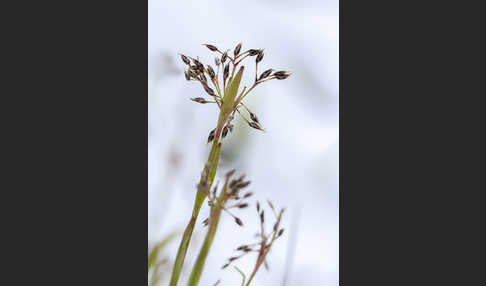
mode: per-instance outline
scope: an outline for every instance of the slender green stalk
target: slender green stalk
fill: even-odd
[[[184,232],[178,251],[173,267],[172,274],[169,286],[176,286],[177,284],[187,251],[189,244],[194,228],[201,206],[205,199],[208,194],[204,192],[198,191],[197,192],[194,205],[191,218]],[[220,132],[218,132],[213,144],[208,160],[209,165],[208,184],[208,189],[210,189],[214,180],[220,156],[220,152],[221,146],[219,142],[219,137]],[[219,123],[218,121],[218,126],[224,123]],[[206,169],[203,171],[206,172]]]
[[[188,281],[188,286],[196,286],[199,282],[204,266],[206,259],[214,239],[220,219],[222,208],[225,202],[225,198],[228,182],[228,177],[224,185],[222,190],[215,205],[211,207],[210,220],[208,231],[200,251],[193,268]]]

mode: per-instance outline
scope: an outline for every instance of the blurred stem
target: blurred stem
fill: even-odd
[[[211,208],[210,218],[208,230],[205,239],[198,256],[191,273],[188,282],[187,286],[194,286],[198,285],[204,266],[208,254],[215,237],[221,214],[222,208],[225,202],[225,197],[229,178],[227,178],[220,194],[215,204]]]

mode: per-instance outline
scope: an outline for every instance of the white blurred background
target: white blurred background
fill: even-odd
[[[177,231],[182,232],[191,214],[197,183],[211,147],[206,142],[209,131],[215,127],[218,111],[215,105],[201,105],[188,98],[206,96],[200,84],[186,81],[183,74],[184,65],[178,53],[200,58],[202,62],[214,65],[214,54],[201,44],[213,44],[222,50],[233,49],[239,42],[243,43],[242,51],[251,48],[265,48],[265,56],[259,67],[260,72],[269,68],[292,71],[292,76],[282,81],[273,80],[260,85],[245,99],[245,103],[256,113],[267,133],[262,133],[245,125],[236,116],[234,132],[224,139],[221,160],[216,180],[233,167],[237,169],[237,174],[245,173],[252,183],[248,189],[256,193],[251,201],[271,199],[276,206],[288,208],[283,221],[286,233],[274,245],[268,257],[269,271],[262,268],[251,285],[282,285],[287,272],[287,285],[304,285],[309,286],[338,285],[338,79],[338,1],[255,0],[243,1],[205,1],[149,0],[148,19],[149,40],[148,45],[148,137],[148,202],[149,244],[159,241],[170,232]],[[238,227],[227,214],[222,220],[199,285],[213,285],[219,278],[222,286],[239,285],[240,275],[231,267],[220,270],[227,258],[234,255],[237,246],[251,241],[259,226],[257,215],[253,205],[249,209],[236,211],[246,224],[244,228]],[[188,274],[206,231],[201,222],[208,215],[208,206],[204,203],[184,267],[184,272],[179,284],[185,285]],[[257,258],[250,256],[234,263],[246,273],[250,273]],[[181,235],[168,245],[166,256],[173,260]],[[252,77],[254,70],[254,58],[247,58],[244,64]],[[160,285],[168,285],[167,276]]]

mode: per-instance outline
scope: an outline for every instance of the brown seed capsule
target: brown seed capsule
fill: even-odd
[[[194,79],[197,79],[197,75],[193,70],[189,70],[188,73],[189,76]]]
[[[260,75],[260,76],[258,80],[262,80],[266,78],[272,73],[273,69],[269,69],[265,71]]]
[[[285,229],[280,229],[278,233],[278,237],[279,237],[283,234],[284,230]]]
[[[197,59],[193,59],[193,63],[194,63],[198,71],[198,72],[203,73],[204,71],[204,67]]]
[[[240,257],[231,257],[227,260],[230,262],[231,262],[238,259]]]
[[[260,126],[255,122],[249,122],[249,126],[256,129],[261,130],[262,130]]]
[[[184,74],[187,81],[190,81],[191,78],[188,71],[185,71]]]
[[[277,79],[282,80],[288,78],[291,74],[289,72],[285,71],[278,71],[273,74]]]
[[[221,63],[223,63],[224,64],[227,58],[227,52],[223,53],[223,54],[221,58]]]
[[[239,43],[235,48],[234,52],[234,56],[237,57],[241,50],[242,44],[243,43]]]
[[[260,211],[260,205],[258,201],[257,202],[256,207],[258,214]]]
[[[204,104],[208,102],[207,100],[201,97],[196,97],[198,98],[193,98],[189,99],[191,100],[198,103]]]
[[[260,53],[262,51],[260,50],[255,49],[251,49],[248,51],[249,55],[250,56],[254,56]]]
[[[273,231],[277,231],[278,227],[278,222],[276,222],[273,227]]]
[[[186,56],[181,54],[181,56],[180,54],[182,60],[186,65],[190,65],[190,61]]]
[[[253,193],[251,192],[247,193],[243,196],[243,198],[247,198],[253,195]]]
[[[212,81],[215,77],[215,73],[212,67],[208,64],[207,66],[207,70],[209,75]]]
[[[221,65],[219,64],[221,63],[219,58],[217,56],[215,59],[215,65],[217,66]]]
[[[226,65],[224,69],[223,76],[223,80],[225,81],[229,75],[229,63],[227,64]]]
[[[257,117],[254,113],[250,113],[250,116],[251,120],[257,123],[259,123],[259,121]]]
[[[213,46],[214,45],[204,44],[206,47],[212,51],[217,51],[218,50],[217,47]]]
[[[215,129],[213,129],[210,133],[208,137],[208,143],[212,141],[215,137]]]
[[[239,204],[238,207],[239,208],[244,208],[248,207],[248,204],[246,203],[241,203],[243,204]]]
[[[226,126],[225,125],[222,131],[222,138],[225,138],[228,132],[228,127]]]
[[[242,182],[236,185],[235,188],[237,189],[241,189],[246,187],[252,182],[250,181],[245,181],[247,182]]]
[[[262,210],[260,214],[260,217],[261,223],[264,223],[264,210]]]
[[[256,59],[256,63],[258,63],[263,59],[264,53],[261,51],[260,51]]]
[[[243,224],[241,220],[239,218],[235,217],[235,221],[239,226],[243,226]]]
[[[200,80],[206,82],[207,82],[207,80],[206,76],[202,73],[200,75]]]
[[[213,90],[214,89],[212,89],[208,86],[207,85],[203,85],[204,88],[207,93],[212,96],[215,96],[215,94]]]

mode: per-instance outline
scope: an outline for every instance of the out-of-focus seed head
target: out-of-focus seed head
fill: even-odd
[[[239,43],[235,48],[234,51],[234,55],[236,58],[239,54],[241,50],[242,44],[243,43]]]
[[[251,120],[257,123],[259,123],[259,121],[257,117],[254,113],[250,113],[250,116]]]
[[[243,225],[243,223],[239,218],[235,217],[235,223],[242,227]]]
[[[191,98],[190,100],[194,101],[195,102],[203,104],[207,103],[209,102],[205,99],[201,97],[196,97],[198,98]]]
[[[218,48],[212,45],[206,44],[204,44],[209,50],[213,51],[217,51],[218,49]]]
[[[243,197],[243,198],[247,198],[253,195],[253,193],[251,192],[246,193]]]
[[[249,126],[258,130],[262,130],[262,129],[259,125],[258,123],[254,122],[249,122],[249,124],[248,122]]]
[[[215,61],[215,65],[218,66],[219,66],[221,62],[218,56],[217,58],[216,56]]]
[[[208,143],[212,141],[213,139],[214,141],[215,135],[215,129],[213,129],[210,133],[208,137]]]
[[[180,55],[182,60],[186,65],[190,65],[190,60],[184,55],[182,54]]]
[[[256,59],[256,63],[258,63],[263,59],[264,55],[263,51],[260,51]]]
[[[291,74],[290,72],[284,71],[278,71],[273,74],[274,77],[280,80],[282,80],[288,78]]]
[[[248,203],[243,203],[241,204],[240,204],[236,207],[240,208],[244,208],[248,207]]]
[[[262,50],[255,49],[250,49],[249,52],[248,50],[249,56],[253,56],[258,55],[261,51]]]
[[[273,69],[269,69],[265,71],[260,75],[260,76],[258,80],[262,80],[268,77],[272,73]]]

